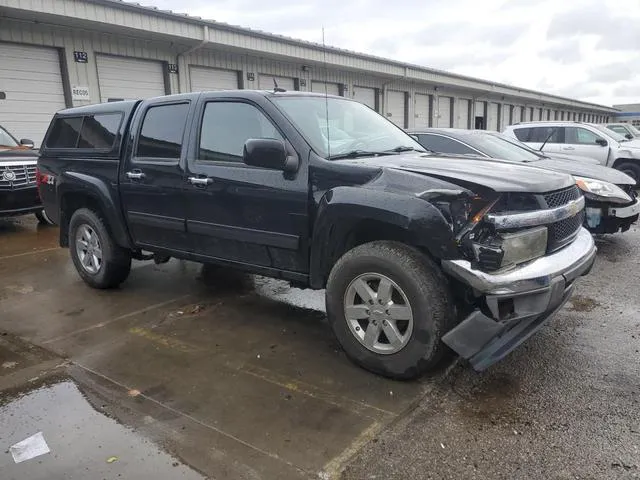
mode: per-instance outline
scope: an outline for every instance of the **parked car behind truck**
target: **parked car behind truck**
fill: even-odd
[[[349,358],[365,368],[393,378],[412,378],[436,365],[448,345],[480,371],[499,360],[533,334],[571,296],[576,279],[590,271],[596,250],[591,236],[582,226],[584,200],[570,175],[507,163],[430,158],[410,136],[368,107],[349,99],[298,92],[240,91],[194,93],[68,109],[54,115],[39,158],[41,193],[46,209],[60,224],[60,244],[68,248],[79,275],[94,288],[116,287],[127,279],[132,259],[149,259],[143,252],[152,252],[158,262],[172,257],[233,267],[286,280],[297,286],[326,290],[327,318]],[[329,143],[333,128],[341,130],[340,144]]]
[[[413,131],[412,135],[426,148],[439,153],[464,155],[471,160],[475,158],[493,158],[521,163],[571,174],[585,197],[586,213],[584,227],[595,234],[624,232],[628,230],[633,223],[637,221],[640,213],[640,204],[635,189],[635,181],[623,172],[596,164],[590,158],[585,161],[570,157],[559,158],[552,154],[544,153],[531,149],[517,140],[499,133],[480,130],[467,130],[447,128],[432,128]]]
[[[636,183],[640,182],[640,140],[630,140],[603,126],[580,122],[552,121],[544,122],[526,122],[508,126],[503,133],[513,137],[535,149],[542,149],[546,152],[585,156],[596,159],[600,164],[620,170],[634,179]]]

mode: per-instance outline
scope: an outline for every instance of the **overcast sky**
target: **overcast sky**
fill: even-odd
[[[143,4],[310,41],[321,42],[323,25],[327,45],[363,52],[495,81],[603,104],[640,103],[640,3],[636,0],[486,0],[179,0],[136,0]]]

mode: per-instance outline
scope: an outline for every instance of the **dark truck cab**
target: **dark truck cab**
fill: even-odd
[[[164,261],[171,257],[227,266],[286,280],[301,288],[326,289],[327,318],[348,356],[362,367],[393,378],[412,378],[436,365],[448,345],[480,371],[503,357],[534,333],[571,295],[576,278],[589,272],[597,252],[590,234],[582,228],[584,200],[569,175],[503,162],[484,162],[428,155],[411,137],[368,107],[344,98],[297,92],[229,91],[186,94],[68,109],[54,115],[39,158],[40,192],[47,212],[60,226],[60,245],[68,248],[79,275],[94,288],[112,288],[127,280],[132,259]]]

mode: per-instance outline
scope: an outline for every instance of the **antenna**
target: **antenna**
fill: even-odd
[[[322,30],[323,59],[324,67],[324,76],[325,98],[325,110],[326,118],[327,140],[327,153],[329,159],[331,157],[330,148],[329,118],[328,107],[328,73],[326,57],[325,32],[323,25]]]

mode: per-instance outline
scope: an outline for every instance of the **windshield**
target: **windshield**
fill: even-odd
[[[640,130],[639,130],[634,126],[630,124],[628,124],[627,123],[626,128],[628,128],[634,136],[640,136]]]
[[[18,143],[4,128],[0,127],[0,147],[16,147],[20,145]]]
[[[624,142],[628,141],[628,139],[622,135],[614,131],[613,131],[602,125],[594,125],[594,127],[600,131],[616,141],[620,142]]]
[[[540,160],[541,156],[535,153],[526,147],[518,145],[499,134],[487,133],[476,133],[469,135],[473,140],[472,145],[487,155],[494,158],[523,162],[531,162]]]
[[[425,149],[405,132],[368,107],[360,103],[344,99],[315,96],[273,96],[272,100],[291,121],[309,142],[314,150],[324,158],[334,157],[357,151],[364,156],[369,152],[373,154],[392,154],[394,149],[401,147],[423,151]]]

